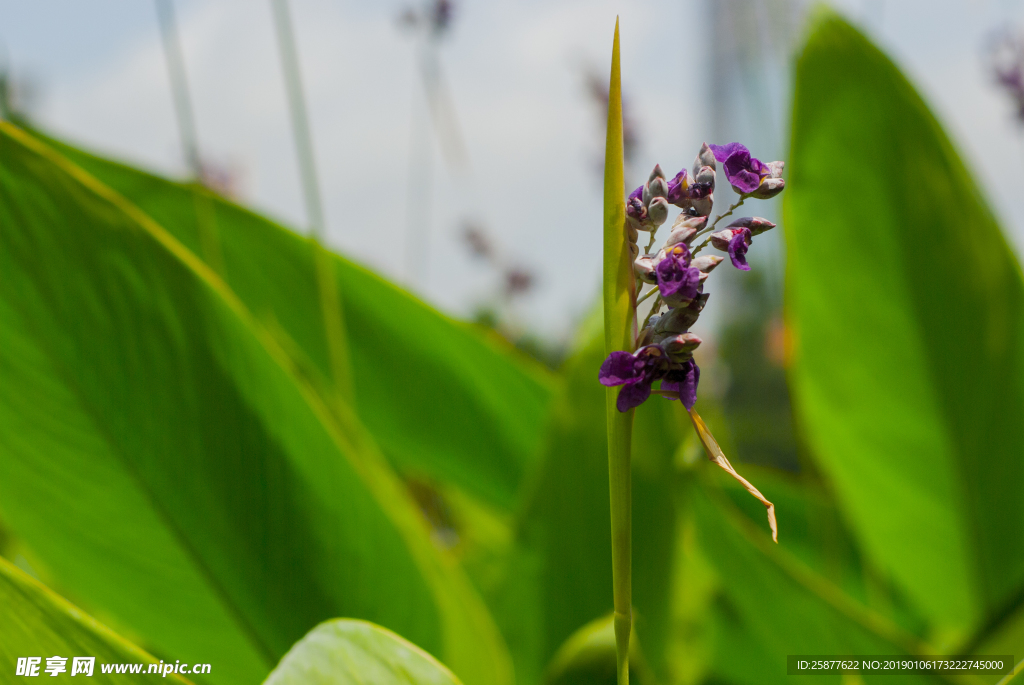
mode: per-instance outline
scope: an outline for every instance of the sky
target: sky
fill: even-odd
[[[621,17],[623,85],[642,137],[636,169],[645,171],[659,161],[670,174],[691,162],[702,140],[746,139],[762,158],[785,154],[789,59],[786,46],[774,46],[783,56],[741,87],[758,91],[774,112],[756,132],[739,112],[715,112],[709,105],[716,34],[710,28],[709,0],[652,1],[566,0],[462,1],[438,57],[468,154],[469,168],[451,169],[433,142],[427,167],[411,138],[425,112],[413,38],[395,20],[408,3],[400,1],[290,0],[324,201],[328,242],[343,253],[407,285],[443,310],[464,317],[498,290],[494,271],[471,256],[460,235],[463,218],[472,216],[485,228],[506,263],[525,265],[537,273],[538,285],[513,314],[549,339],[568,335],[596,299],[600,268],[602,122],[583,85],[587,69],[607,73],[614,20]],[[34,116],[48,130],[87,148],[175,178],[186,175],[154,3],[119,0],[0,0],[0,58],[38,87]],[[1024,25],[1024,2],[1005,0],[837,0],[833,2],[888,52],[917,85],[978,177],[1018,252],[1024,249],[1024,142],[1007,98],[993,86],[984,66],[983,45],[995,28]],[[306,221],[269,0],[175,0],[202,155],[240,173],[242,202],[303,232]],[[752,9],[755,24],[791,1],[751,0],[736,5]],[[417,268],[410,272],[405,248],[410,228],[417,232]],[[410,160],[416,160],[415,192],[410,193]]]

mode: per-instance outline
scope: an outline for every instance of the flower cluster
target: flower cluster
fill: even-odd
[[[645,284],[653,287],[635,300],[636,304],[657,295],[638,336],[634,352],[619,351],[611,353],[600,368],[599,379],[604,386],[622,386],[617,399],[617,408],[622,413],[642,404],[653,393],[679,400],[690,410],[695,402],[700,370],[691,356],[702,340],[690,331],[709,298],[703,286],[711,271],[724,260],[724,256],[697,254],[708,245],[728,255],[736,269],[750,270],[746,255],[754,237],[774,227],[774,223],[759,217],[740,217],[716,232],[717,225],[748,199],[768,199],[781,193],[786,183],[782,180],[783,162],[762,163],[742,144],[713,145],[703,144],[690,170],[684,169],[668,180],[660,167],[656,165],[647,182],[631,193],[626,200],[626,231],[629,240],[638,294]],[[718,162],[722,165],[727,180],[740,199],[710,223]],[[670,205],[681,209],[662,248],[652,254],[656,231],[668,220]],[[641,230],[650,234],[650,241],[641,255],[637,241]],[[702,235],[707,237],[694,248],[693,243]],[[660,390],[653,390],[653,384],[660,381]]]
[[[989,48],[990,69],[995,81],[1013,101],[1016,109],[1016,116],[1019,123],[1024,123],[1024,34],[1008,31],[1004,31],[995,35],[994,39]]]

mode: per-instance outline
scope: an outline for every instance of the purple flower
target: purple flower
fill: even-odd
[[[749,229],[745,228],[734,229],[734,234],[728,245],[728,252],[734,267],[741,270],[748,271],[750,267],[747,262],[745,257],[748,247],[751,242],[751,233]]]
[[[601,366],[599,373],[599,381],[606,386],[624,386],[619,392],[616,404],[618,411],[625,412],[641,404],[650,396],[652,383],[663,378],[669,371],[671,364],[664,350],[658,345],[647,345],[633,353],[618,351],[611,353]]]
[[[710,212],[714,187],[714,170],[709,167],[703,167],[691,177],[684,168],[668,182],[667,202],[684,210],[692,209],[698,214],[703,216]]]
[[[681,368],[670,370],[661,384],[661,389],[670,392],[677,392],[681,401],[687,410],[691,410],[695,403],[700,374],[700,370],[692,358],[681,364]],[[670,396],[666,399],[675,399]]]
[[[716,159],[723,164],[726,176],[735,191],[741,195],[747,195],[757,190],[763,180],[771,175],[771,170],[768,165],[753,157],[744,145],[736,142],[722,146],[716,145],[710,145]]]
[[[682,169],[672,179],[668,181],[668,189],[667,198],[669,203],[682,208],[687,207],[689,182],[686,169]]]
[[[643,186],[640,186],[628,196],[626,204],[626,213],[628,217],[638,222],[643,221],[647,215],[647,211],[645,206],[642,201],[642,196]]]
[[[746,271],[750,270],[745,256],[748,248],[751,243],[751,229],[744,227],[738,228],[727,228],[712,234],[710,238],[712,246],[720,250],[728,252],[734,266],[738,269]]]
[[[629,227],[633,230],[654,231],[668,219],[668,202],[665,198],[668,192],[668,186],[662,174],[660,166],[656,166],[650,181],[634,190],[628,197],[626,201],[626,216]]]
[[[662,389],[671,392],[677,392],[687,411],[693,409],[693,404],[697,399],[697,385],[700,381],[700,368],[693,359],[689,359],[682,363],[682,368],[670,371],[662,382]],[[667,397],[667,399],[675,399],[675,397]]]
[[[657,281],[662,298],[671,306],[682,306],[694,299],[698,293],[701,271],[695,268],[690,268],[691,259],[689,250],[685,243],[677,243],[666,250],[664,256],[657,265],[656,270]]]

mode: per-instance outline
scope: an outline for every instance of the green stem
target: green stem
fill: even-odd
[[[698,232],[694,237],[698,237],[713,230],[718,223],[724,218],[733,214],[733,212],[745,202],[746,196],[742,196],[737,202],[730,206],[730,208],[724,213],[720,215],[708,226],[704,229]]]
[[[330,254],[322,244],[325,231],[325,222],[315,163],[310,129],[293,30],[287,0],[271,0],[290,112],[306,209],[313,245],[315,267],[325,332],[335,390],[339,398],[351,401],[353,393],[347,337],[342,310],[342,303],[335,278]]]
[[[625,193],[618,20],[616,22],[609,87],[608,120],[605,157],[604,210],[604,261],[603,296],[606,352],[631,351],[635,345],[636,293],[631,254],[625,223]],[[618,685],[628,685],[628,653],[631,629],[631,441],[634,410],[621,413],[616,408],[617,389],[607,388],[606,396],[611,532],[612,543],[614,626],[616,642]]]
[[[628,685],[628,649],[632,624],[631,607],[631,457],[630,452],[634,410],[620,414],[611,402],[609,409],[609,475],[613,574],[614,628],[616,639],[618,685]]]
[[[645,301],[651,296],[655,294],[660,292],[656,286],[655,288],[646,293],[639,298],[636,303],[638,305]]]
[[[212,200],[200,187],[203,182],[202,160],[199,153],[194,112],[192,107],[179,35],[172,0],[157,0],[157,10],[180,138],[186,163],[195,182],[192,192],[202,255],[205,260],[223,279],[227,277],[216,224],[215,212]]]
[[[650,254],[650,250],[653,246],[656,240],[656,229],[653,229],[651,232],[650,240],[648,244],[645,248],[645,255]]]

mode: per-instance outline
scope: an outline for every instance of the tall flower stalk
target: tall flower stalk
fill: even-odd
[[[723,145],[703,144],[691,168],[681,170],[669,180],[657,164],[646,182],[625,197],[618,20],[614,37],[609,91],[604,188],[604,220],[603,295],[606,359],[599,372],[599,381],[608,388],[606,403],[608,440],[614,607],[618,684],[628,685],[628,653],[632,622],[631,599],[631,440],[635,408],[654,395],[682,402],[710,460],[736,479],[766,507],[774,541],[778,542],[774,505],[734,469],[694,407],[701,372],[692,355],[702,340],[691,331],[711,294],[705,292],[705,281],[726,256],[699,255],[707,246],[725,253],[736,269],[750,271],[746,256],[754,238],[776,225],[760,217],[740,217],[720,229],[718,224],[749,200],[768,199],[784,191],[783,162],[761,162],[740,142]],[[739,200],[712,220],[715,184],[719,163]],[[662,247],[653,253],[659,227],[667,222],[672,206],[680,210]],[[654,298],[640,327],[638,306]],[[638,241],[641,231],[650,235],[642,254]]]
[[[604,188],[604,227],[603,294],[605,346],[608,354],[623,353],[634,348],[636,333],[636,292],[632,269],[632,254],[623,229],[626,219],[626,209],[623,200],[625,184],[618,20],[615,28],[609,89]],[[632,622],[631,603],[631,486],[630,451],[634,411],[619,412],[617,408],[615,394],[609,389],[606,402],[608,441],[614,607],[614,629],[616,640],[618,685],[628,684],[628,652]]]

